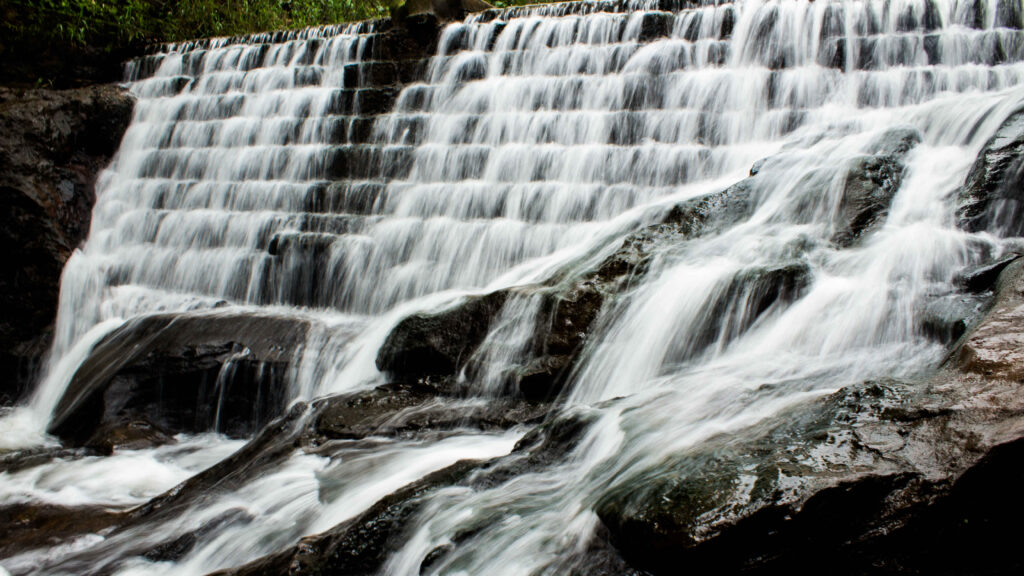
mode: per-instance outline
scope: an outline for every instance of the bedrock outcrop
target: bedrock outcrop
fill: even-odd
[[[0,324],[0,402],[7,403],[18,399],[32,379],[50,340],[50,328],[56,315],[60,275],[66,260],[88,233],[96,178],[115,152],[132,116],[133,98],[123,89],[112,84],[71,90],[14,90],[0,87],[0,209],[4,223],[0,231],[0,249],[4,253],[0,273],[0,305],[5,311]]]
[[[1007,266],[999,276],[991,309],[958,343],[943,369],[926,381],[876,381],[843,388],[822,400],[796,408],[739,437],[722,437],[672,461],[620,479],[595,507],[613,543],[632,564],[657,574],[674,572],[679,565],[730,573],[810,573],[826,565],[835,574],[889,573],[968,574],[1012,573],[1023,565],[1001,526],[1015,522],[1024,507],[1024,499],[1011,486],[1024,479],[1024,392],[1020,389],[1024,358],[1019,352],[1024,339],[1024,265],[1018,261]]]

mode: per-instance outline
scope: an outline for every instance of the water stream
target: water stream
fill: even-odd
[[[392,107],[367,125],[370,89],[361,83],[379,33],[375,23],[173,45],[128,67],[128,79],[139,100],[118,154],[99,180],[90,236],[65,269],[53,359],[30,404],[0,419],[0,448],[52,443],[43,433],[63,390],[95,342],[133,316],[171,311],[250,311],[308,320],[314,324],[289,374],[290,403],[382,384],[373,357],[392,326],[411,312],[444,308],[464,296],[579,274],[678,202],[724,189],[746,178],[755,162],[767,158],[749,184],[749,214],[734,226],[658,248],[645,277],[602,309],[599,337],[590,339],[557,410],[593,417],[584,438],[562,462],[485,489],[449,488],[438,491],[409,528],[408,542],[383,567],[387,574],[418,574],[429,552],[458,540],[458,546],[426,569],[429,574],[564,574],[599,522],[591,508],[598,497],[634,482],[640,473],[717,435],[742,431],[805,401],[872,378],[923,376],[940,364],[946,348],[922,332],[918,316],[929,297],[948,292],[956,272],[1004,249],[996,236],[961,232],[954,224],[954,197],[978,151],[1007,117],[1024,106],[1024,43],[1020,5],[1010,0],[748,0],[670,4],[648,1],[557,4],[474,15],[446,27],[422,81],[403,86]],[[83,537],[71,545],[34,551],[0,562],[10,573],[202,574],[254,560],[354,516],[394,490],[460,459],[504,457],[527,431],[518,427],[500,434],[458,429],[428,437],[351,442],[330,459],[296,450],[284,465],[148,531]],[[166,447],[0,474],[0,504],[24,501],[124,505],[142,502],[234,451],[239,441],[205,433]],[[836,245],[847,170],[888,144],[896,130],[918,135],[886,219],[878,229],[850,247]],[[466,382],[471,400],[510,393],[501,374],[523,357],[539,303],[523,295],[507,302],[479,354],[487,367]],[[799,269],[803,283],[798,295],[752,313],[758,294],[738,280],[768,269]],[[150,562],[136,551],[180,536],[232,511],[238,513],[177,562]]]

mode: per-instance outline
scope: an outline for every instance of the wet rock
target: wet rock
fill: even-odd
[[[126,557],[137,556],[169,559],[185,554],[203,537],[209,537],[221,529],[246,520],[245,513],[229,511],[217,521],[155,546],[138,538],[138,534],[159,532],[165,523],[179,519],[190,510],[215,502],[226,493],[236,490],[262,476],[277,470],[296,449],[307,422],[308,406],[300,403],[293,406],[286,414],[267,425],[251,440],[238,450],[220,462],[198,473],[159,496],[124,513],[123,517],[114,529],[105,534],[105,542],[90,553],[80,556],[72,555],[55,559],[54,564],[40,567],[51,573],[81,574],[114,572],[117,563]],[[105,545],[118,553],[103,554]]]
[[[1018,260],[1005,268],[997,283],[998,297],[992,309],[981,323],[967,338],[955,356],[957,365],[960,370],[989,378],[1016,381],[1024,380],[1024,277],[1021,273],[1024,268],[1024,262]]]
[[[1022,256],[1017,253],[1010,253],[994,261],[970,268],[958,274],[955,282],[966,291],[978,293],[991,289],[994,285],[1000,274],[1006,267]]]
[[[930,300],[919,313],[922,329],[926,335],[940,342],[947,344],[953,343],[966,333],[970,326],[980,320],[986,307],[989,303],[989,298],[983,294],[950,293]]]
[[[244,510],[236,508],[228,511],[210,522],[206,523],[199,528],[188,532],[173,540],[159,545],[141,555],[151,562],[175,562],[187,555],[201,539],[224,529],[232,525],[249,522],[253,517]]]
[[[1022,210],[1024,187],[1024,112],[1017,112],[1009,117],[986,144],[972,166],[963,186],[958,193],[957,204],[957,215],[960,227],[971,232],[988,231],[1001,236],[1020,236],[1024,230],[1024,220]]]
[[[106,532],[124,518],[124,512],[98,506],[69,507],[39,503],[16,503],[0,506],[0,525],[4,526],[4,536],[0,541],[0,558],[10,558],[16,554],[36,548],[55,545],[83,535]]]
[[[95,449],[99,454],[110,455],[117,449],[122,450],[137,450],[175,443],[174,437],[157,428],[149,422],[144,420],[135,420],[123,424],[102,426],[84,443],[85,447]]]
[[[996,534],[995,519],[1009,520],[1024,504],[1014,487],[995,494],[984,482],[1000,487],[1024,474],[1018,455],[1024,445],[1024,395],[1019,386],[1024,360],[1018,353],[1024,320],[1014,313],[1024,302],[1024,266],[1015,261],[999,276],[996,305],[964,339],[962,349],[929,381],[881,381],[846,387],[825,399],[799,406],[740,435],[717,438],[674,460],[621,475],[595,507],[613,543],[634,566],[656,573],[675,573],[679,565],[728,573],[812,573],[827,565],[837,574],[892,573],[1011,573],[1022,562],[1006,539]],[[964,541],[984,547],[984,570],[975,572],[973,564],[943,565],[943,549],[962,549]]]
[[[76,373],[55,410],[49,432],[76,446],[92,441],[102,448],[117,440],[103,439],[104,430],[130,429],[130,422],[142,421],[161,432],[148,438],[155,441],[162,433],[190,432],[217,429],[234,436],[248,435],[282,412],[284,397],[284,376],[293,351],[304,341],[307,323],[291,318],[224,312],[189,314],[159,314],[133,319],[98,343]]]
[[[7,451],[0,453],[0,472],[12,473],[44,464],[60,458],[69,461],[95,455],[95,451],[88,448],[72,448],[48,446]]]
[[[555,355],[535,358],[524,367],[518,371],[517,377],[519,389],[525,398],[532,400],[549,400],[559,393],[567,376],[567,372],[574,359],[569,355]]]
[[[524,474],[544,469],[560,462],[577,446],[589,427],[596,419],[596,412],[588,409],[574,409],[554,414],[542,424],[531,429],[516,445],[509,456],[484,463],[467,483],[475,489],[493,488]]]
[[[387,496],[362,514],[325,532],[304,538],[291,549],[262,558],[245,566],[215,573],[219,575],[292,574],[308,576],[333,574],[360,575],[378,574],[385,560],[407,542],[407,530],[428,496],[438,489],[450,486],[462,486],[478,489],[494,487],[528,471],[548,466],[562,458],[579,440],[594,415],[588,412],[567,414],[535,429],[520,441],[510,456],[489,461],[462,461],[434,473]],[[475,533],[471,530],[455,537],[454,545],[440,547],[429,554],[421,564],[426,567],[443,561],[445,556]],[[605,549],[601,562],[611,565],[616,555]]]
[[[311,430],[303,440],[307,450],[333,439],[363,439],[371,436],[408,437],[456,429],[473,429],[485,431],[505,430],[517,425],[537,421],[545,415],[550,406],[507,399],[481,401],[443,395],[436,387],[420,384],[393,384],[365,391],[325,398],[314,403],[312,409],[315,414]]]
[[[532,400],[550,400],[560,393],[590,335],[597,329],[597,319],[609,299],[629,288],[646,271],[655,250],[738,222],[749,213],[749,182],[743,181],[723,191],[683,202],[669,210],[659,224],[652,225],[626,237],[618,248],[594,267],[575,278],[556,278],[550,286],[529,286],[469,297],[445,311],[412,315],[400,322],[387,337],[377,356],[377,368],[398,379],[409,382],[440,376],[453,376],[465,369],[486,337],[495,318],[510,299],[539,294],[542,299],[535,325],[537,329],[530,342],[528,355],[515,372],[515,386],[525,398]]]
[[[917,130],[898,128],[887,132],[871,146],[872,155],[859,157],[848,167],[836,222],[836,230],[831,240],[840,247],[850,247],[881,226],[887,216],[892,199],[901,183],[904,169],[902,157],[922,139]]]
[[[500,291],[480,297],[469,297],[461,303],[447,310],[435,314],[422,313],[405,318],[391,331],[378,353],[375,363],[379,369],[401,379],[415,379],[432,375],[452,375],[458,372],[487,335],[492,319],[501,308],[508,296],[506,292]]]
[[[241,567],[213,573],[218,576],[240,576],[274,574],[287,574],[309,576],[335,574],[344,574],[353,576],[377,574],[388,556],[399,549],[405,542],[405,530],[421,507],[426,496],[438,488],[454,484],[463,479],[480,463],[476,461],[461,461],[449,467],[436,472],[384,498],[362,514],[323,533],[303,538],[295,547],[280,553],[268,556]]]
[[[791,303],[797,300],[805,291],[810,282],[810,270],[805,262],[797,261],[774,266],[756,267],[745,270],[733,277],[726,288],[715,295],[702,316],[706,322],[691,329],[698,334],[694,339],[694,347],[699,349],[716,342],[729,342],[745,332],[764,314],[774,306]]]
[[[6,311],[0,325],[0,403],[12,403],[20,397],[34,379],[51,338],[51,327],[56,315],[60,277],[65,261],[88,233],[96,175],[108,163],[129,123],[134,103],[130,95],[114,85],[71,90],[13,90],[0,87],[0,210],[5,224],[0,232],[0,245],[6,255],[0,273],[0,305]]]

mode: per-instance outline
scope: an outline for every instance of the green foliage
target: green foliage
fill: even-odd
[[[171,41],[212,36],[236,35],[267,30],[293,28],[379,17],[387,14],[387,0],[0,0],[0,35],[8,46],[60,44],[75,46],[89,46],[109,50],[149,42]]]
[[[569,1],[567,0],[494,0],[489,2],[499,8],[506,8],[514,6],[521,6],[548,3],[552,3],[564,1]]]

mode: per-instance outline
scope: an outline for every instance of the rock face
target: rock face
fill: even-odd
[[[987,143],[972,167],[958,196],[957,216],[961,227],[972,232],[987,230],[1002,236],[1018,236],[1024,233],[1024,191],[1024,110],[1010,116]]]
[[[612,541],[633,564],[656,573],[672,573],[680,565],[721,571],[766,574],[788,571],[806,573],[827,564],[834,573],[1012,573],[1024,564],[995,527],[998,521],[1011,521],[1024,505],[1016,490],[994,494],[982,484],[1002,485],[1023,479],[1024,394],[1020,390],[1024,359],[1018,352],[1024,337],[1024,320],[1018,311],[1024,301],[1024,265],[1015,261],[1000,274],[995,305],[981,323],[967,335],[942,371],[927,382],[871,382],[845,388],[817,403],[799,408],[760,428],[743,441],[723,437],[673,462],[622,480],[595,507]],[[968,565],[945,563],[944,550],[962,548],[964,541],[981,546]]]
[[[433,314],[416,314],[401,321],[392,331],[379,351],[376,362],[379,369],[404,379],[455,374],[464,364],[486,336],[493,316],[501,309],[507,297],[506,292],[497,292],[480,297],[470,297],[465,302],[447,310]]]
[[[134,100],[125,92],[113,84],[66,91],[0,89],[0,208],[3,212],[3,226],[0,239],[5,256],[0,273],[0,304],[6,312],[0,326],[0,401],[8,404],[21,395],[32,378],[50,341],[49,328],[55,319],[61,271],[66,260],[88,233],[96,175],[110,161],[130,120]]]
[[[165,433],[216,429],[237,437],[252,433],[282,412],[284,399],[284,378],[290,357],[305,338],[306,323],[289,318],[213,312],[215,313],[143,316],[132,320],[100,342],[76,373],[54,412],[49,431],[72,445],[87,444],[104,450],[125,444],[163,441]]]
[[[644,228],[626,237],[618,248],[591,269],[574,278],[552,280],[551,284],[520,287],[469,298],[449,309],[436,313],[414,315],[400,322],[387,338],[377,357],[377,365],[380,370],[407,381],[441,376],[451,377],[470,367],[473,353],[485,339],[494,319],[511,299],[537,297],[541,299],[535,322],[535,332],[527,346],[528,358],[515,370],[513,388],[530,401],[548,401],[561,392],[591,334],[596,330],[599,316],[605,305],[645,274],[656,249],[693,238],[737,223],[749,214],[749,181],[743,181],[725,190],[680,203],[669,210],[659,223]],[[748,277],[752,284],[739,279],[735,290],[751,289],[760,293],[760,303],[754,306],[751,322],[778,297],[795,295],[803,284],[784,271],[760,278]],[[764,282],[773,283],[772,277],[785,284],[769,288]]]
[[[897,128],[887,132],[871,146],[872,155],[859,157],[848,167],[833,240],[839,247],[849,247],[881,226],[887,216],[892,199],[901,183],[904,169],[902,159],[911,148],[922,140],[917,130]]]

